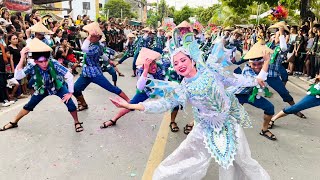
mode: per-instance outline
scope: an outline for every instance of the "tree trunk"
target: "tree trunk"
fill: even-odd
[[[300,3],[300,16],[301,20],[305,20],[308,18],[309,12],[307,12],[311,10],[309,10],[310,8],[310,0],[301,0]]]

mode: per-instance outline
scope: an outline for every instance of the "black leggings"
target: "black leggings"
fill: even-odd
[[[320,67],[320,56],[315,56],[314,67],[314,74],[317,75],[315,74],[319,75]]]

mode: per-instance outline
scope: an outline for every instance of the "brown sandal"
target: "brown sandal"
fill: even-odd
[[[88,105],[84,106],[82,105],[78,105],[77,111],[82,111],[88,109]]]
[[[193,128],[194,127],[188,124],[184,127],[184,134],[188,135],[192,130]]]
[[[116,121],[110,120],[108,121],[104,122],[102,126],[100,126],[100,129],[104,129],[109,127],[114,126],[116,125]],[[105,123],[110,121],[111,123],[111,125],[105,125],[107,124]]]
[[[80,123],[75,123],[75,131],[78,132],[82,132],[84,130],[82,124],[84,123],[82,122]],[[76,126],[79,125],[78,127]]]
[[[171,122],[169,126],[171,130],[171,132],[178,132],[179,131],[179,127],[178,127],[176,122]],[[172,126],[175,125],[175,127]]]
[[[17,125],[19,124],[10,122],[4,126],[2,127],[4,128],[0,129],[0,131],[5,131],[9,129],[17,128],[19,126]],[[11,127],[6,128],[6,127],[9,123],[11,125]]]
[[[263,131],[265,130],[261,130],[260,134],[259,132],[260,135],[265,137],[270,140],[274,141],[277,140],[276,136],[273,134],[267,129],[268,130]],[[271,135],[269,136],[267,135],[268,131]]]

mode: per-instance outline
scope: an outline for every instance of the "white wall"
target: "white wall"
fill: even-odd
[[[85,14],[89,16],[91,20],[96,20],[96,9],[95,0],[73,0],[72,3],[73,14],[72,14],[74,19],[76,19],[77,15],[85,15]],[[83,10],[83,2],[90,2],[90,10]],[[64,1],[63,3],[62,1],[62,7],[65,8],[69,8],[69,3],[68,1]],[[108,1],[106,0],[99,0],[99,3],[102,3],[102,7]],[[67,15],[67,12],[65,10],[62,14],[63,16],[66,15]]]

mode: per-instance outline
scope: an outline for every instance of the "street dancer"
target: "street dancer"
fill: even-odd
[[[15,78],[19,80],[27,76],[27,75],[31,75],[32,79],[35,79],[33,86],[35,91],[32,96],[30,100],[17,115],[14,120],[5,125],[1,130],[2,131],[18,127],[18,122],[26,115],[31,111],[46,97],[50,95],[55,95],[61,98],[63,103],[67,106],[68,110],[74,119],[75,129],[76,132],[80,132],[83,131],[82,123],[78,121],[77,111],[76,107],[71,98],[74,91],[73,75],[63,66],[58,62],[50,58],[50,56],[52,49],[44,43],[35,37],[27,46],[21,50],[21,58],[19,63],[16,68],[15,73]],[[35,64],[29,63],[23,69],[23,63],[25,60],[28,52],[32,53],[32,57]]]
[[[82,68],[82,72],[80,76],[75,83],[75,90],[74,95],[77,99],[78,103],[78,112],[89,108],[82,94],[85,89],[90,83],[94,83],[107,90],[108,91],[118,95],[124,99],[124,100],[129,101],[129,99],[123,91],[117,87],[112,85],[104,76],[100,66],[99,59],[102,55],[103,59],[109,59],[103,53],[103,48],[99,42],[101,38],[103,33],[100,28],[98,23],[94,22],[83,27],[83,29],[88,31],[89,35],[83,43],[82,47],[82,51],[86,53],[86,58],[84,64]]]
[[[274,105],[269,101],[263,97],[258,94],[259,89],[256,87],[246,87],[242,88],[239,88],[235,93],[241,105],[246,103],[251,105],[257,108],[264,110],[264,114],[263,119],[264,119],[262,127],[260,134],[261,135],[271,140],[276,140],[276,137],[268,130],[268,126],[271,119],[275,112],[274,109]],[[244,69],[242,70],[242,74],[247,76],[256,77],[261,71],[268,72],[268,68],[270,59],[270,56],[264,56],[263,52],[266,51],[270,53],[270,54],[274,52],[263,43],[265,42],[259,42],[252,46],[252,47],[242,59],[249,60],[249,63],[245,65]],[[261,91],[263,89],[267,92],[267,87],[261,87]],[[265,95],[271,95],[271,93],[265,93]]]
[[[232,86],[239,87],[252,85],[253,86],[257,85],[255,79],[243,77],[239,79],[225,77],[215,68],[209,64],[195,67],[201,63],[201,53],[195,53],[194,50],[198,45],[195,41],[195,45],[191,45],[192,52],[182,47],[177,49],[171,54],[171,58],[174,68],[178,74],[185,77],[181,84],[174,88],[171,86],[165,86],[163,90],[157,94],[163,98],[154,101],[144,102],[137,104],[130,104],[120,98],[110,99],[117,107],[138,110],[150,113],[163,113],[179,105],[184,105],[187,101],[192,104],[195,120],[195,127],[188,136],[173,153],[166,158],[158,167],[155,171],[152,180],[168,179],[201,179],[205,176],[211,160],[212,156],[220,166],[219,173],[219,179],[228,180],[233,180],[236,176],[240,179],[270,180],[268,173],[262,168],[258,162],[251,158],[251,152],[242,127],[250,127],[251,125],[248,114],[240,104],[232,92],[225,89],[225,86]],[[258,75],[257,80],[261,85],[266,77],[264,76],[265,72]],[[159,90],[159,87],[162,83],[148,86]]]
[[[289,114],[296,114],[296,113],[313,107],[320,106],[320,75],[317,75],[315,82],[310,88],[308,91],[308,95],[307,95],[300,100],[300,101],[293,105],[285,108],[272,118],[271,122],[270,123],[270,127],[268,128],[272,129],[276,120]]]

